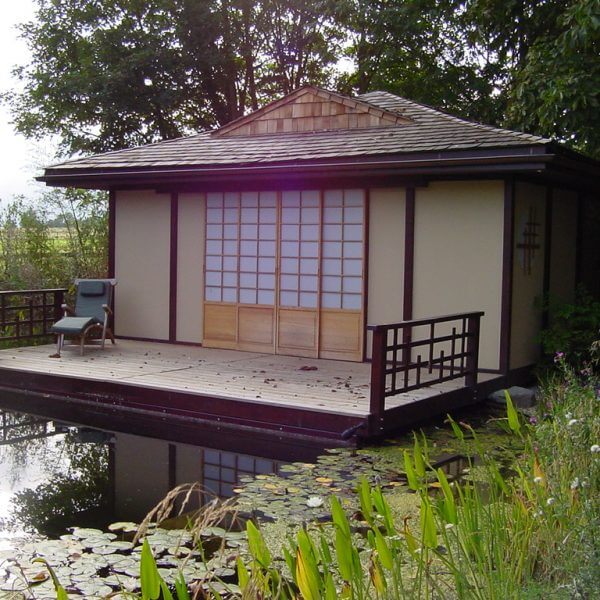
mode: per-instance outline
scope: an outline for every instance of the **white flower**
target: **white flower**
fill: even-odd
[[[572,413],[569,412],[565,414],[565,418],[568,420],[572,419]]]
[[[580,481],[578,477],[576,477],[572,482],[570,486],[570,489],[574,490],[578,488],[580,485]]]
[[[541,517],[543,514],[544,513],[540,510],[533,512],[533,517],[536,518]]]
[[[323,499],[320,497],[316,496],[312,496],[307,499],[306,505],[311,508],[317,508],[322,506],[323,504]]]
[[[570,419],[567,424],[568,427],[570,427],[576,424],[577,424],[578,420],[576,419]]]
[[[595,444],[590,447],[590,451],[593,453],[600,453],[600,445],[596,444]]]
[[[454,524],[450,523],[446,523],[445,525],[445,529],[448,530],[452,530],[450,529],[454,528]]]
[[[537,484],[541,484],[543,481],[543,477],[537,476],[532,480]]]
[[[551,497],[547,499],[546,503],[549,507],[550,506],[555,503],[555,499],[552,497]]]

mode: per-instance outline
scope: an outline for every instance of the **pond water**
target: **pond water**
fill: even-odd
[[[104,528],[114,521],[138,521],[176,485],[186,482],[199,482],[209,495],[213,494],[221,498],[231,497],[242,478],[277,473],[284,461],[225,450],[171,442],[124,432],[98,430],[81,425],[67,424],[17,412],[0,411],[0,550],[6,550],[20,538],[29,533],[37,533],[57,538],[71,526]]]
[[[187,514],[208,499],[237,496],[235,528],[220,519],[202,530],[204,548],[225,544],[229,553],[214,554],[206,563],[188,532],[182,531],[187,519],[169,518],[146,536],[162,568],[161,573],[171,586],[182,567],[192,581],[211,570],[221,581],[236,584],[231,562],[245,544],[241,530],[247,517],[260,521],[266,536],[278,554],[290,531],[309,523],[330,522],[329,495],[341,497],[354,519],[359,517],[355,488],[362,477],[382,488],[393,508],[418,523],[418,497],[407,489],[403,453],[412,450],[414,439],[411,433],[389,439],[380,445],[361,449],[345,448],[327,449],[254,440],[248,453],[240,453],[239,440],[228,440],[236,449],[205,447],[192,443],[194,437],[201,441],[201,433],[195,430],[179,435],[175,427],[163,421],[154,431],[164,433],[169,439],[141,435],[137,421],[126,426],[115,417],[115,431],[85,426],[0,409],[0,580],[13,589],[24,589],[19,572],[30,582],[39,575],[39,567],[30,561],[38,555],[57,561],[60,579],[70,591],[88,598],[102,597],[127,583],[132,591],[138,583],[140,547],[131,545],[133,527],[129,522],[139,523],[151,508],[180,483],[198,482],[203,490],[186,505]],[[429,424],[419,437],[433,465],[442,468],[450,479],[466,477],[476,481],[477,464],[466,458],[476,454],[472,439],[458,443],[450,427],[441,420]],[[502,460],[516,451],[494,417],[500,414],[486,406],[468,410],[461,416],[477,431],[478,443]],[[47,577],[36,590],[36,598],[55,598],[51,582]],[[186,536],[187,554],[180,558],[181,536]],[[14,557],[19,565],[9,567]]]

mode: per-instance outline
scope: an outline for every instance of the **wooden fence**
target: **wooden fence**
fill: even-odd
[[[0,342],[11,341],[17,342],[48,337],[52,324],[62,317],[61,306],[64,302],[65,294],[67,290],[63,288],[50,289],[9,291],[0,291]]]
[[[463,378],[465,387],[476,388],[477,381],[480,323],[483,312],[470,312],[416,320],[404,321],[399,323],[369,326],[369,330],[373,332],[372,350],[370,412],[377,419],[381,419],[385,410],[385,402],[387,397],[446,382],[454,379]]]

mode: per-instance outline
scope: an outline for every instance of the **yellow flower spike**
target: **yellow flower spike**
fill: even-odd
[[[404,517],[404,525],[403,532],[406,542],[408,550],[412,557],[416,558],[418,546],[417,542],[413,535],[408,526],[409,517]]]
[[[387,587],[387,584],[382,572],[381,568],[377,560],[376,561],[372,556],[370,565],[369,570],[370,577],[375,589],[379,595],[383,595]]]

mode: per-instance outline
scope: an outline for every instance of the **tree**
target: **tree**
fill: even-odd
[[[567,7],[556,21],[560,31],[556,36],[545,35],[536,40],[527,53],[527,61],[516,75],[508,113],[508,121],[514,126],[557,138],[567,142],[577,149],[600,158],[600,0],[580,0]]]
[[[324,25],[332,0],[324,0],[312,4],[296,0],[124,0],[37,0],[39,5],[35,20],[22,26],[22,34],[32,53],[31,63],[15,71],[24,84],[24,92],[4,96],[12,107],[16,129],[30,138],[53,134],[60,136],[63,153],[107,151],[172,138],[225,123],[264,102],[307,82],[324,83],[323,67],[335,60],[327,36],[334,36],[334,30]]]

